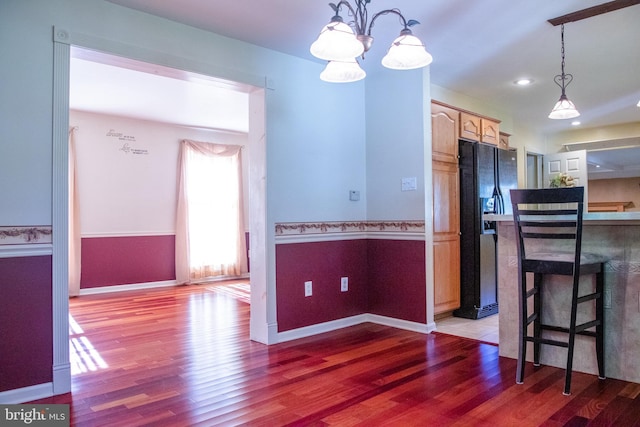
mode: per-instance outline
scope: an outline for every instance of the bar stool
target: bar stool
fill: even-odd
[[[575,335],[583,335],[595,338],[599,379],[605,379],[604,344],[604,272],[604,264],[607,260],[600,255],[581,253],[584,187],[560,188],[517,190],[510,190],[516,234],[518,238],[519,308],[519,347],[516,383],[523,384],[527,342],[533,342],[534,365],[540,366],[540,344],[564,347],[568,350],[563,394],[570,394]],[[572,276],[572,292],[569,327],[542,323],[542,294],[543,278],[545,274]],[[576,325],[578,305],[595,299],[595,319]],[[579,296],[579,277],[588,274],[595,274],[595,292]],[[542,337],[543,330],[568,333],[568,339],[564,341]],[[527,272],[534,274],[533,287],[527,290]],[[528,300],[533,297],[533,310],[529,315]],[[533,322],[533,334],[529,333],[528,326]]]

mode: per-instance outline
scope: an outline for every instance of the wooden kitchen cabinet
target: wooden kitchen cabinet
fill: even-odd
[[[439,314],[460,308],[460,255],[459,186],[458,165],[453,163],[433,162],[433,238],[434,268],[434,314]]]
[[[439,161],[458,164],[458,137],[460,112],[452,108],[442,105],[433,102],[431,107],[432,127],[432,133],[434,136],[432,139],[432,160]]]
[[[478,116],[467,112],[461,111],[460,114],[460,137],[468,140],[481,142],[498,146],[499,142],[499,121],[488,118]]]
[[[500,121],[457,108],[437,101],[432,101],[431,107],[432,141],[433,216],[434,292],[434,314],[437,315],[450,312],[459,308],[461,303],[460,268],[460,190],[458,140],[463,139],[498,146],[502,143],[502,148],[508,149],[508,134],[500,133],[499,128]]]
[[[466,112],[460,112],[460,137],[470,140],[476,141],[480,141],[482,133],[481,118],[478,116],[473,115]]]
[[[482,132],[480,142],[481,142],[498,146],[499,144],[499,122],[495,121],[484,118],[481,120],[481,124]]]
[[[498,148],[508,150],[510,145],[509,140],[511,135],[503,132],[499,132],[499,137]]]
[[[458,144],[461,114],[459,110],[433,102],[432,107],[432,168],[433,190],[433,238],[434,268],[434,315],[452,311],[460,307],[460,269],[459,196]]]

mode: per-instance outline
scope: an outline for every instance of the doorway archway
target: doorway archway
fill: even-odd
[[[70,364],[69,360],[68,281],[69,214],[68,209],[68,145],[70,60],[72,46],[104,52],[121,57],[153,64],[152,58],[157,57],[157,52],[151,52],[141,48],[113,43],[106,40],[87,39],[81,35],[74,35],[63,29],[56,28],[54,32],[53,151],[53,192],[52,196],[53,262],[52,272],[53,326],[53,394],[62,394],[71,391]],[[238,84],[249,87],[249,142],[252,146],[249,158],[250,179],[249,188],[250,220],[252,283],[250,339],[267,344],[272,343],[270,336],[269,313],[275,313],[275,298],[268,298],[267,285],[270,269],[268,263],[266,193],[266,95],[264,84],[267,79],[263,76],[250,76],[243,73]],[[160,65],[229,81],[235,81],[229,71],[212,64],[192,63],[184,58],[178,58],[167,55],[162,58],[166,63]]]

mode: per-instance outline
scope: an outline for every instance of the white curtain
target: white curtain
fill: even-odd
[[[225,145],[187,140],[182,140],[180,146],[178,176],[178,196],[176,222],[176,279],[178,284],[189,284],[218,276],[239,276],[247,272],[246,245],[244,231],[241,154],[241,146]]]
[[[69,194],[69,247],[68,264],[69,296],[78,296],[80,291],[81,267],[81,234],[80,221],[79,200],[76,167],[76,157],[75,134],[78,128],[73,126],[69,131],[68,168]]]

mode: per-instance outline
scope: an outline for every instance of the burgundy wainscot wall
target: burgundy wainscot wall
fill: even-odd
[[[425,245],[423,241],[361,239],[357,240],[282,244],[276,245],[276,272],[278,328],[280,332],[360,314],[369,313],[420,323],[426,323],[426,296]],[[313,297],[304,297],[304,281],[313,281]],[[342,276],[349,277],[349,292],[340,293],[340,280]]]
[[[51,382],[52,378],[53,350],[52,299],[52,256],[41,256],[6,258],[0,258],[0,392]]]
[[[116,237],[82,238],[82,249],[81,288],[90,288],[117,285],[175,280],[175,235],[163,235],[159,236],[138,236]]]

